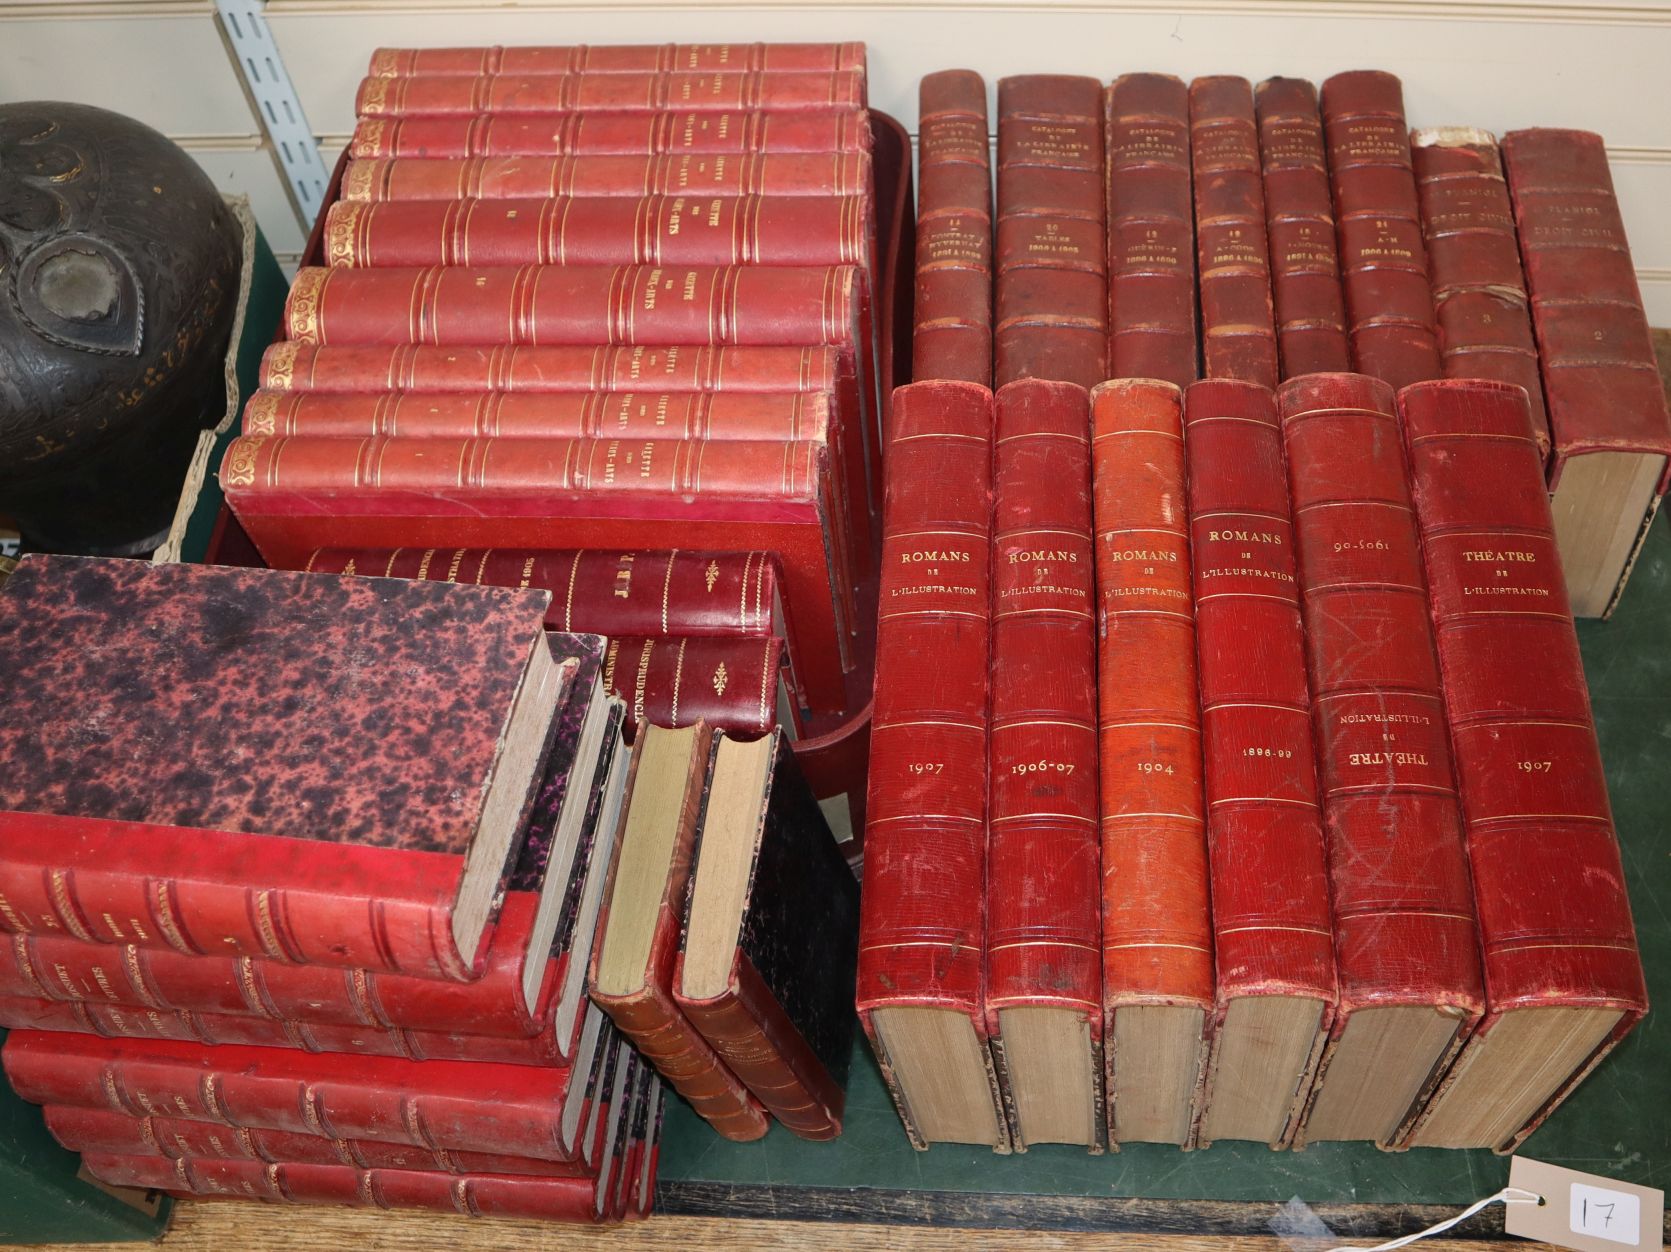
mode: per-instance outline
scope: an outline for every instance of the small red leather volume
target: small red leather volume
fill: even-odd
[[[1278,381],[1277,345],[1271,291],[1271,271],[1266,232],[1266,212],[1252,90],[1248,80],[1228,75],[1196,78],[1189,87],[1190,137],[1197,239],[1204,377],[1237,379],[1274,389]]]
[[[483,436],[522,438],[601,438],[629,440],[822,441],[830,435],[831,397],[807,393],[663,393],[647,392],[521,393],[495,391],[431,393],[383,392],[331,393],[257,390],[245,408],[241,427],[244,435],[287,436],[469,438]]]
[[[306,567],[310,572],[381,576],[516,587],[531,586],[551,591],[553,599],[545,617],[546,629],[607,635],[763,637],[777,633],[778,570],[769,552],[619,551],[585,549],[565,551],[497,549],[338,549],[320,549],[309,556]]]
[[[463,982],[483,975],[489,939],[553,734],[553,718],[578,666],[573,657],[559,663],[540,628],[549,597],[544,591],[442,587],[389,580],[331,580],[266,570],[32,555],[19,562],[0,595],[0,668],[8,676],[0,721],[0,930],[16,934],[58,933],[90,942],[374,969]]]
[[[815,73],[767,71],[667,72],[646,71],[611,73],[593,72],[462,75],[416,74],[395,78],[375,76],[363,79],[355,98],[356,116],[430,117],[465,116],[487,113],[655,113],[691,109],[709,112],[747,110],[830,112],[866,107],[866,74],[860,69]]]
[[[1442,369],[1400,82],[1394,75],[1380,71],[1352,71],[1334,75],[1323,83],[1321,98],[1354,369],[1397,386],[1439,377]]]
[[[1054,379],[1091,387],[1105,377],[1107,341],[1106,207],[1102,189],[1104,155],[1101,84],[1096,79],[1062,75],[1022,75],[1001,79],[998,88],[998,137],[994,383],[1000,385],[1021,378]]]
[[[305,268],[298,274],[285,304],[286,337],[307,344],[502,346],[510,344],[563,344],[586,346],[642,343],[704,345],[833,346],[856,356],[861,345],[859,271],[851,267],[742,267],[560,266],[526,265],[482,268],[447,266],[365,269]]]
[[[368,392],[633,392],[647,390],[665,393],[772,392],[835,393],[844,407],[856,396],[850,369],[844,373],[838,351],[831,348],[787,347],[724,348],[680,346],[572,347],[489,346],[441,347],[408,344],[391,347],[321,347],[282,340],[267,347],[261,362],[260,387],[268,391]]]
[[[352,159],[405,157],[450,158],[485,156],[657,155],[670,154],[737,155],[765,153],[870,152],[872,139],[868,113],[862,110],[829,113],[763,112],[716,113],[683,111],[642,114],[555,113],[547,114],[480,114],[448,118],[362,118],[357,123],[347,150]]]
[[[1316,89],[1308,80],[1274,77],[1259,84],[1255,91],[1278,347],[1284,380],[1308,373],[1350,370],[1351,361],[1327,160]]]
[[[778,638],[662,637],[639,638],[617,635],[610,638],[603,671],[604,689],[626,702],[628,729],[649,723],[676,728],[703,721],[717,730],[757,734],[768,731],[778,724],[783,677],[783,644]]]
[[[917,380],[950,379],[990,385],[992,377],[993,260],[992,179],[986,85],[981,76],[969,70],[948,70],[924,76],[919,89],[919,205],[916,248],[913,377]]]
[[[1102,384],[1092,394],[1095,546],[1099,618],[1098,674],[1102,871],[1102,954],[1110,1139],[1188,1144],[1206,1061],[1204,1029],[1214,1001],[1199,703],[1180,390],[1168,382],[1119,379]]]
[[[567,197],[638,199],[648,195],[766,196],[791,197],[869,196],[873,163],[866,152],[806,153],[771,152],[738,155],[672,154],[645,156],[571,155],[548,157],[485,156],[454,159],[403,157],[349,161],[342,177],[341,202],[492,200]]]
[[[163,1114],[238,1128],[279,1130],[325,1137],[361,1138],[413,1146],[572,1161],[578,1150],[586,1073],[568,1068],[302,1053],[283,1048],[206,1045],[171,1041],[113,1039],[33,1031],[13,1031],[2,1049],[5,1071],[16,1093],[34,1103],[101,1109],[137,1116]]]
[[[1091,534],[1089,407],[1085,390],[1074,384],[1022,379],[1002,387],[995,398],[994,519],[986,975],[986,1021],[1007,1087],[1015,1143],[1070,1142],[1101,1151],[1106,1139],[1103,1085],[1097,753],[1095,576]]]
[[[725,71],[769,71],[799,73],[827,73],[866,69],[866,46],[861,42],[831,43],[754,43],[609,45],[499,46],[424,48],[377,48],[373,53],[366,73],[373,76],[398,77],[419,74],[476,76],[487,74],[616,73],[711,73]]]
[[[622,829],[620,849],[612,869],[592,965],[592,997],[645,1058],[723,1137],[740,1141],[759,1139],[769,1129],[770,1117],[678,1007],[673,990],[694,850],[711,760],[712,732],[704,722],[681,729],[645,726],[634,745],[629,786],[632,798]]]
[[[1605,617],[1613,611],[1671,476],[1671,418],[1601,136],[1582,131],[1533,129],[1505,134],[1501,151],[1513,204],[1539,351],[1553,446],[1549,477],[1557,537],[1573,613],[1580,617]]]
[[[328,207],[323,244],[327,264],[352,266],[493,265],[518,264],[787,265],[869,264],[870,205],[867,196],[770,196],[710,197],[655,195],[635,199],[557,195],[527,199],[395,200],[369,203],[343,200]]]
[[[1567,604],[1539,451],[1529,439],[1526,395],[1517,387],[1497,382],[1447,381],[1406,388],[1399,397],[1417,515],[1432,595],[1432,610],[1479,914],[1488,1011],[1407,1141],[1412,1146],[1517,1148],[1647,1011],[1647,994],[1576,634]]]
[[[1009,1139],[987,1041],[983,970],[987,825],[988,659],[990,616],[992,397],[987,388],[964,382],[919,382],[895,390],[887,451],[882,574],[868,787],[857,994],[858,1012],[913,1147],[944,1141],[982,1144],[1006,1152]]]
[[[1495,379],[1527,389],[1534,436],[1546,460],[1550,442],[1535,340],[1512,208],[1495,138],[1488,131],[1456,127],[1412,131],[1411,144],[1445,377]]]
[[[1306,376],[1283,385],[1279,401],[1290,479],[1301,602],[1306,629],[1319,779],[1327,838],[1339,992],[1338,1009],[1298,1140],[1363,1139],[1396,1144],[1479,1019],[1483,1006],[1478,935],[1421,559],[1390,386],[1376,378],[1337,374]]]
[[[1115,80],[1105,93],[1107,144],[1106,180],[1109,329],[1108,374],[1115,378],[1155,378],[1183,387],[1199,377],[1195,246],[1191,183],[1188,91],[1183,81],[1166,74],[1127,74]]]
[[[1327,867],[1319,800],[1290,508],[1279,421],[1272,393],[1254,385],[1215,379],[1194,384],[1186,394],[1185,423],[1202,724],[1216,988],[1208,1072],[1196,1138],[1202,1147],[1217,1139],[1246,1139],[1283,1147],[1296,1129],[1335,1006],[1336,982]]]
[[[164,1116],[132,1116],[114,1111],[50,1105],[43,1110],[47,1127],[57,1141],[68,1150],[175,1159],[183,1158],[238,1159],[355,1165],[364,1168],[435,1169],[457,1174],[508,1173],[547,1177],[583,1176],[590,1168],[582,1161],[554,1162],[514,1156],[450,1151],[358,1139],[332,1139],[310,1134],[258,1129],[230,1129],[218,1124]]]

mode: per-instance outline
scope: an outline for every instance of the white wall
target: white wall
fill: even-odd
[[[1528,125],[1567,125],[1596,130],[1605,135],[1650,319],[1671,326],[1671,152],[1671,0],[1462,0],[1035,0],[922,0],[906,6],[860,0],[803,5],[757,0],[715,5],[693,0],[483,0],[270,0],[266,15],[330,165],[351,130],[353,89],[377,45],[863,39],[870,45],[872,102],[914,128],[916,80],[932,69],[967,65],[994,80],[1005,72],[1075,72],[1106,78],[1132,70],[1324,77],[1337,70],[1375,66],[1401,75],[1412,125],[1468,124],[1498,131]],[[183,142],[223,187],[249,193],[275,251],[295,256],[303,236],[218,35],[211,0],[0,0],[0,99],[71,98],[126,110]]]

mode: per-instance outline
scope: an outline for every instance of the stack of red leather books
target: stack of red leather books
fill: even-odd
[[[862,43],[379,50],[357,94],[358,124],[321,226],[316,264],[303,267],[220,476],[230,506],[268,565],[390,572],[550,587],[578,620],[615,638],[608,672],[634,718],[684,726],[699,717],[740,730],[848,717],[861,628],[855,590],[875,573],[869,461],[878,408],[876,210]]]
[[[630,783],[622,704],[601,690],[604,639],[545,630],[548,592],[204,566],[28,556],[0,594],[0,656],[10,677],[0,789],[0,1012],[6,1074],[20,1096],[44,1105],[49,1129],[104,1182],[180,1193],[605,1222],[645,1214],[653,1194],[662,1082],[587,997],[587,976]]]
[[[1483,131],[1408,131],[1398,80],[1377,71],[1343,73],[1325,82],[1129,74],[1114,81],[1030,74],[999,82],[994,186],[984,82],[965,70],[923,80],[914,382],[895,393],[889,447],[857,1008],[911,1139],[1022,1150],[1034,1143],[1263,1141],[1276,1148],[1322,1140],[1511,1150],[1558,1106],[1646,1012],[1645,990],[1572,619],[1612,608],[1667,472],[1671,433],[1598,139],[1573,132],[1516,132],[1498,149]]]

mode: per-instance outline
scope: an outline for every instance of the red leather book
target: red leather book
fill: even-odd
[[[310,572],[369,575],[548,589],[554,598],[544,621],[550,630],[645,636],[765,637],[777,633],[778,569],[768,552],[635,551],[581,550],[555,551],[488,549],[338,549],[322,549],[310,555],[306,567]]]
[[[1094,79],[1063,75],[1021,75],[1000,80],[998,92],[998,136],[994,380],[998,385],[1021,378],[1056,379],[1090,387],[1106,376],[1107,302],[1106,208],[1102,191],[1104,149],[1100,83]]]
[[[438,438],[454,439],[492,436],[514,438],[596,438],[629,440],[822,441],[829,435],[830,397],[807,393],[656,393],[652,392],[522,393],[489,391],[438,393],[379,392],[335,393],[260,391],[252,394],[243,414],[242,431],[245,435]]]
[[[951,379],[990,385],[992,377],[993,252],[992,181],[986,84],[979,74],[966,70],[948,70],[924,76],[919,87],[919,203],[916,248],[913,377],[918,380]]]
[[[871,224],[867,196],[764,196],[714,197],[679,194],[636,198],[554,196],[528,199],[397,200],[372,203],[341,200],[328,208],[323,243],[328,264],[353,266],[488,265],[524,264],[787,265],[869,264]]]
[[[35,1031],[13,1031],[3,1045],[4,1068],[16,1093],[34,1103],[103,1109],[135,1116],[165,1114],[238,1128],[255,1128],[563,1161],[574,1159],[578,1146],[585,1072],[566,1068],[303,1053],[281,1048],[206,1045],[158,1040],[122,1040]]]
[[[850,367],[844,372],[840,354],[833,348],[785,347],[722,348],[679,346],[577,347],[483,346],[318,347],[285,340],[270,345],[261,360],[260,387],[269,391],[544,392],[834,392],[846,412],[855,412],[856,393]]]
[[[357,122],[347,150],[351,158],[517,156],[708,154],[869,152],[872,140],[868,114],[860,109],[847,112],[760,112],[718,113],[685,111],[633,114],[562,113],[538,114],[480,113],[463,118],[363,118]]]
[[[1534,438],[1547,459],[1550,439],[1529,304],[1510,199],[1495,138],[1489,132],[1470,128],[1451,127],[1412,131],[1411,145],[1445,377],[1495,379],[1521,386],[1528,391]]]
[[[845,1108],[845,1083],[854,1035],[853,996],[859,889],[780,730],[746,743],[729,735],[717,737],[691,877],[685,923],[673,976],[673,997],[686,1017],[769,1112],[800,1138],[823,1141],[840,1136]]]
[[[476,1061],[520,1065],[549,1066],[561,1060],[553,1026],[530,1038],[481,1037],[467,1031],[417,1031],[341,1025],[311,1025],[258,1017],[121,1005],[77,1000],[64,1001],[0,995],[0,1028],[24,1030],[55,1031],[117,1039],[162,1039],[206,1044],[295,1049],[307,1053],[331,1053],[424,1060]],[[467,1027],[468,1018],[454,1024]]]
[[[1475,916],[1418,541],[1390,386],[1362,375],[1313,375],[1284,384],[1278,399],[1288,462],[1302,610],[1307,636],[1318,773],[1328,850],[1340,1002],[1298,1140],[1369,1139],[1384,1145],[1396,1142],[1478,1020],[1483,1001]]]
[[[625,820],[594,953],[591,980],[593,998],[634,1046],[720,1135],[746,1142],[763,1136],[771,1123],[767,1114],[678,1007],[673,994],[674,971],[683,926],[692,858],[712,753],[711,729],[700,722],[680,730],[647,725],[635,743],[632,762],[632,803]]]
[[[1109,330],[1108,374],[1116,378],[1156,378],[1182,387],[1199,377],[1195,241],[1192,204],[1188,90],[1182,81],[1170,75],[1142,73],[1119,76],[1105,92],[1107,143],[1106,181]]]
[[[871,157],[863,152],[809,153],[768,152],[739,155],[675,154],[647,156],[584,155],[545,157],[482,156],[453,159],[402,157],[349,161],[341,183],[341,202],[493,200],[563,197],[618,199],[660,195],[677,196],[820,198],[869,195],[872,177]]]
[[[1100,1152],[1107,1139],[1102,1084],[1101,939],[1097,772],[1096,629],[1090,474],[1090,411],[1085,390],[1074,384],[1024,379],[1004,386],[995,397],[992,624],[985,972],[987,1026],[1007,1084],[1015,1145],[1070,1141]]]
[[[988,658],[990,616],[992,393],[975,383],[916,382],[895,391],[888,444],[882,563],[857,980],[857,1009],[908,1135],[918,1149],[934,1141],[977,1143],[1007,1151],[1009,1140],[987,1038],[983,970],[987,794]]]
[[[1398,396],[1431,595],[1432,611],[1479,916],[1488,1011],[1408,1139],[1411,1146],[1468,1146],[1513,1151],[1647,1011],[1647,993],[1576,633],[1566,599],[1539,449],[1529,438],[1527,393],[1503,382],[1447,381],[1408,388]]]
[[[759,71],[575,73],[458,75],[418,74],[397,77],[367,77],[360,83],[355,102],[357,116],[438,117],[496,113],[655,113],[672,110],[721,111],[755,110],[829,112],[866,107],[865,73],[860,69],[821,73]]]
[[[1100,385],[1092,395],[1094,534],[1098,597],[1098,683],[1102,872],[1102,948],[1105,1050],[1111,1140],[1187,1143],[1206,1061],[1204,1032],[1214,993],[1208,894],[1200,719],[1180,391],[1169,382],[1121,379]]]
[[[484,972],[487,942],[575,661],[557,662],[540,629],[547,593],[320,579],[262,570],[31,555],[19,563],[0,596],[0,662],[9,678],[0,709],[0,929],[15,934],[57,932],[100,943],[375,969],[464,982]],[[437,734],[449,743],[444,756],[431,750]]]
[[[1276,330],[1283,379],[1307,373],[1347,371],[1351,362],[1328,167],[1316,88],[1306,79],[1274,78],[1261,82],[1255,90]]]
[[[1247,1139],[1282,1147],[1296,1129],[1333,1012],[1337,993],[1327,865],[1319,802],[1291,517],[1279,421],[1272,393],[1252,384],[1215,380],[1194,384],[1186,394],[1185,433],[1200,692],[1216,988],[1208,1069],[1196,1140]]]
[[[1198,259],[1204,375],[1209,378],[1233,378],[1273,388],[1279,375],[1264,194],[1252,89],[1248,80],[1230,75],[1196,78],[1189,87],[1190,137]]]
[[[331,1139],[309,1134],[257,1129],[231,1129],[218,1124],[160,1116],[135,1116],[111,1111],[53,1105],[43,1110],[49,1131],[68,1150],[167,1159],[196,1158],[353,1165],[363,1168],[436,1169],[455,1174],[510,1173],[549,1177],[572,1177],[586,1172],[583,1162],[554,1162],[514,1156],[450,1151],[356,1139]]]
[[[531,892],[510,892],[489,946],[486,971],[475,982],[463,984],[401,975],[245,957],[182,954],[137,946],[88,943],[64,933],[14,934],[0,951],[0,994],[193,1014],[246,1015],[267,1021],[388,1031],[449,1032],[466,1022],[472,1035],[527,1039],[548,1028],[554,993],[561,979],[560,958],[547,958],[536,1002],[526,1000],[528,943],[540,899]]]
[[[755,43],[626,45],[502,46],[430,48],[379,48],[373,52],[367,73],[374,76],[397,77],[424,74],[449,75],[588,73],[711,73],[725,71],[762,71],[818,73],[866,69],[866,48],[862,42],[832,43]]]
[[[626,702],[628,728],[651,723],[662,726],[689,726],[701,720],[716,729],[755,734],[771,730],[778,723],[783,677],[783,644],[776,638],[657,637],[637,638],[616,635],[610,639],[604,670],[605,689]]]
[[[643,343],[694,345],[833,346],[852,352],[865,341],[860,331],[859,271],[851,267],[755,267],[550,266],[526,265],[484,268],[446,266],[365,269],[303,268],[292,286],[285,308],[286,337],[306,344],[493,346],[546,343],[585,346]]]
[[[1504,135],[1502,154],[1513,205],[1540,356],[1553,448],[1549,474],[1557,537],[1573,612],[1580,617],[1607,616],[1615,607],[1671,474],[1671,420],[1601,137],[1582,131],[1531,129]]]
[[[1321,97],[1352,356],[1355,370],[1398,386],[1441,376],[1442,368],[1400,81],[1383,71],[1352,71],[1334,75],[1323,83]]]

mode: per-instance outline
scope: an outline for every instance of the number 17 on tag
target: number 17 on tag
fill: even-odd
[[[1505,1216],[1505,1232],[1582,1252],[1614,1252],[1621,1248],[1661,1248],[1664,1205],[1663,1192],[1516,1156],[1511,1162],[1510,1185],[1538,1193],[1543,1203],[1509,1204]]]

